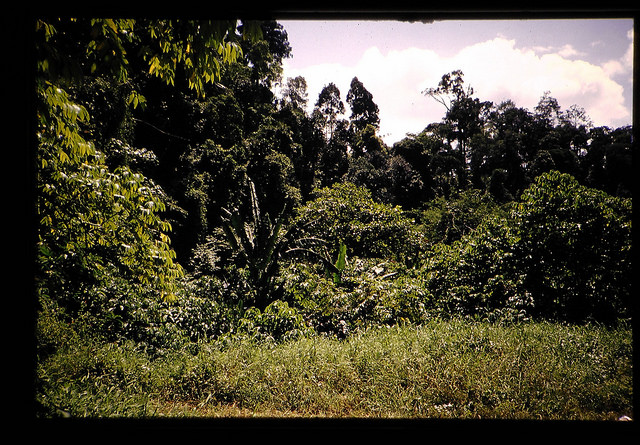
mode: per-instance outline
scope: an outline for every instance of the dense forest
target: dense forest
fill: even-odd
[[[563,110],[550,92],[544,92],[533,111],[509,101],[496,104],[478,98],[460,70],[442,74],[441,82],[424,91],[424,99],[442,104],[443,118],[389,146],[379,137],[379,110],[373,96],[355,76],[346,95],[330,82],[316,98],[309,98],[304,77],[282,79],[282,61],[293,54],[285,30],[278,22],[93,19],[42,19],[35,24],[37,140],[36,159],[38,347],[39,361],[55,353],[69,330],[107,342],[133,341],[154,352],[194,342],[235,337],[282,340],[318,335],[344,339],[366,327],[420,325],[438,319],[461,319],[506,323],[541,321],[581,324],[593,322],[611,325],[631,317],[632,128],[595,127],[579,104]]]

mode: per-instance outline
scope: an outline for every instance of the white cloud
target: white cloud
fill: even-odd
[[[627,69],[623,63],[617,60],[611,60],[604,63],[602,67],[606,74],[610,77],[623,73],[627,71]]]
[[[633,58],[634,48],[633,44],[634,40],[634,30],[632,29],[628,31],[627,36],[630,42],[626,52],[623,58],[623,64],[629,73],[633,73]]]
[[[568,58],[576,56],[582,56],[586,54],[577,50],[570,44],[566,44],[560,47],[556,46],[535,46],[531,48],[534,52],[542,54],[555,53],[563,57]]]
[[[532,110],[545,91],[550,91],[564,110],[575,103],[584,108],[595,124],[615,126],[621,119],[631,119],[625,106],[622,86],[611,77],[628,71],[632,59],[608,62],[601,67],[581,60],[568,58],[579,54],[569,45],[545,51],[516,48],[515,41],[499,37],[494,39],[468,46],[452,57],[442,57],[430,49],[412,48],[390,51],[384,54],[376,47],[369,48],[350,66],[321,64],[302,69],[290,69],[285,60],[284,77],[304,76],[307,81],[310,107],[314,104],[321,89],[330,82],[334,82],[339,88],[344,102],[352,78],[356,76],[372,94],[375,103],[379,106],[381,126],[380,133],[388,144],[402,139],[408,132],[418,133],[429,123],[441,121],[445,111],[441,105],[420,93],[427,87],[436,86],[443,74],[460,68],[464,73],[465,83],[472,86],[477,98],[497,103],[510,98],[518,106]]]

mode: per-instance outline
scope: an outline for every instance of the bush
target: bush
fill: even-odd
[[[405,215],[401,208],[375,202],[367,189],[350,183],[337,183],[329,188],[324,188],[316,191],[316,198],[299,208],[296,223],[305,230],[308,235],[328,241],[335,255],[341,241],[347,245],[349,256],[356,256],[364,258],[389,258],[409,264],[417,260],[418,255],[424,244],[424,237],[413,221]]]
[[[506,219],[490,215],[477,228],[450,245],[441,244],[434,248],[423,268],[428,290],[436,296],[436,308],[443,314],[463,314],[486,318],[507,317],[519,319],[531,317],[578,322],[593,320],[607,323],[630,316],[631,274],[631,200],[608,196],[605,192],[581,186],[572,176],[554,171],[542,175],[524,192],[520,201],[514,205]]]
[[[427,289],[436,297],[434,301],[434,310],[441,316],[447,317],[455,315],[469,316],[482,319],[523,320],[529,318],[532,303],[526,290],[522,285],[522,271],[518,269],[514,252],[518,239],[517,234],[506,219],[498,217],[489,217],[473,231],[451,244],[438,244],[431,252],[423,267]]]
[[[238,324],[237,333],[241,336],[247,336],[254,339],[269,339],[279,341],[284,340],[288,340],[310,335],[313,331],[305,322],[302,316],[296,308],[290,307],[288,303],[279,299],[269,304],[262,312],[256,307],[249,307],[244,313]]]
[[[439,197],[430,202],[427,209],[422,212],[421,218],[425,227],[425,233],[431,242],[441,242],[450,244],[475,229],[485,219],[492,216],[506,216],[506,211],[495,202],[489,193],[483,193],[475,188],[460,192],[457,196],[449,198]]]
[[[524,284],[536,302],[536,312],[541,316],[579,321],[586,320],[612,321],[619,317],[630,317],[632,272],[631,263],[631,200],[611,196],[602,191],[582,186],[570,175],[554,171],[538,176],[535,181],[523,194],[520,201],[512,211],[511,217],[520,238],[517,251],[521,267],[526,273]]]
[[[398,263],[376,259],[355,257],[348,260],[342,275],[341,283],[337,284],[328,276],[322,274],[322,270],[318,266],[302,263],[292,264],[283,275],[285,286],[285,295],[300,312],[311,327],[317,332],[336,336],[343,338],[353,331],[370,326],[393,325],[405,323],[420,323],[428,318],[427,309],[430,303],[430,294],[425,290],[420,277],[413,276],[411,272]]]

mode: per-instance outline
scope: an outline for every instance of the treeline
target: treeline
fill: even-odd
[[[425,99],[442,103],[444,118],[388,147],[379,136],[379,111],[372,95],[355,76],[344,98],[333,82],[324,87],[309,115],[305,78],[281,79],[283,59],[292,55],[285,30],[276,22],[210,22],[107,20],[61,20],[37,22],[38,102],[38,209],[39,231],[37,290],[41,305],[60,319],[88,317],[101,333],[164,344],[183,335],[193,339],[235,334],[280,337],[316,332],[344,335],[360,326],[423,321],[431,317],[463,316],[513,320],[544,318],[581,322],[590,320],[611,321],[630,316],[632,128],[594,127],[580,106],[563,110],[548,92],[531,112],[509,101],[495,104],[475,98],[459,70],[444,75],[438,85],[425,91]],[[283,82],[282,95],[274,95],[276,82]]]

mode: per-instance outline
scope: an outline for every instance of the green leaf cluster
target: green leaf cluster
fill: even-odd
[[[300,312],[308,324],[317,332],[344,337],[357,330],[373,326],[388,326],[406,323],[420,324],[431,317],[431,297],[420,275],[396,262],[375,258],[350,257],[340,275],[340,281],[336,282],[331,275],[323,275],[321,266],[306,262],[293,262],[281,272],[284,284],[285,296]]]
[[[237,21],[189,21],[159,20],[145,22],[144,31],[150,37],[153,44],[144,48],[143,56],[149,67],[149,74],[160,78],[168,85],[174,85],[179,67],[184,70],[189,88],[195,91],[198,96],[204,97],[205,93],[204,87],[206,83],[213,83],[221,78],[221,64],[229,64],[242,56],[242,49],[239,44],[241,36],[237,31]]]
[[[507,216],[490,216],[476,228],[451,244],[440,243],[433,249],[423,267],[428,288],[436,297],[442,313],[460,313],[484,318],[507,314],[515,319],[540,318],[578,322],[593,320],[611,322],[631,315],[631,203],[629,199],[613,197],[601,191],[582,186],[570,175],[552,171],[540,176],[523,194],[520,200],[512,205]]]
[[[257,292],[257,299],[254,303],[260,308],[265,308],[268,303],[269,297],[273,290],[275,277],[279,266],[279,258],[289,242],[287,234],[288,229],[283,228],[285,217],[286,208],[282,210],[273,223],[268,214],[262,215],[255,192],[255,186],[252,181],[248,180],[250,192],[250,215],[247,221],[243,221],[238,209],[231,211],[224,209],[225,214],[223,222],[223,228],[227,241],[233,250],[241,256],[242,265],[247,267],[250,279],[254,285]]]
[[[140,57],[148,64],[150,73],[173,85],[178,71],[186,73],[189,87],[202,96],[204,83],[212,83],[220,79],[220,65],[232,62],[242,55],[238,42],[244,36],[236,30],[237,22],[209,22],[118,19],[99,19],[36,20],[37,92],[37,209],[39,221],[38,236],[38,287],[40,294],[60,300],[78,298],[88,289],[109,281],[109,274],[118,273],[138,286],[155,289],[165,299],[174,299],[175,281],[183,272],[170,245],[171,224],[160,216],[166,211],[167,196],[153,181],[124,165],[113,167],[106,162],[102,141],[92,141],[88,125],[89,113],[73,93],[86,79],[103,76],[115,84],[128,84]],[[136,108],[147,101],[139,92],[131,88],[126,103]],[[257,36],[254,26],[247,26],[250,35]]]
[[[526,283],[538,305],[540,311],[554,317],[575,320],[594,319],[609,320],[619,316],[629,316],[631,307],[632,257],[632,208],[630,199],[611,196],[602,191],[582,186],[572,176],[553,171],[538,177],[532,186],[526,190],[512,212],[516,227],[520,235],[520,254],[527,273]]]
[[[417,261],[420,249],[424,247],[424,237],[417,228],[414,221],[407,216],[400,207],[381,203],[374,201],[369,190],[346,182],[317,190],[315,198],[298,209],[297,221],[309,235],[328,241],[336,253],[340,247],[340,242],[344,242],[349,250],[349,254],[353,256],[379,258],[390,258],[410,264]]]

